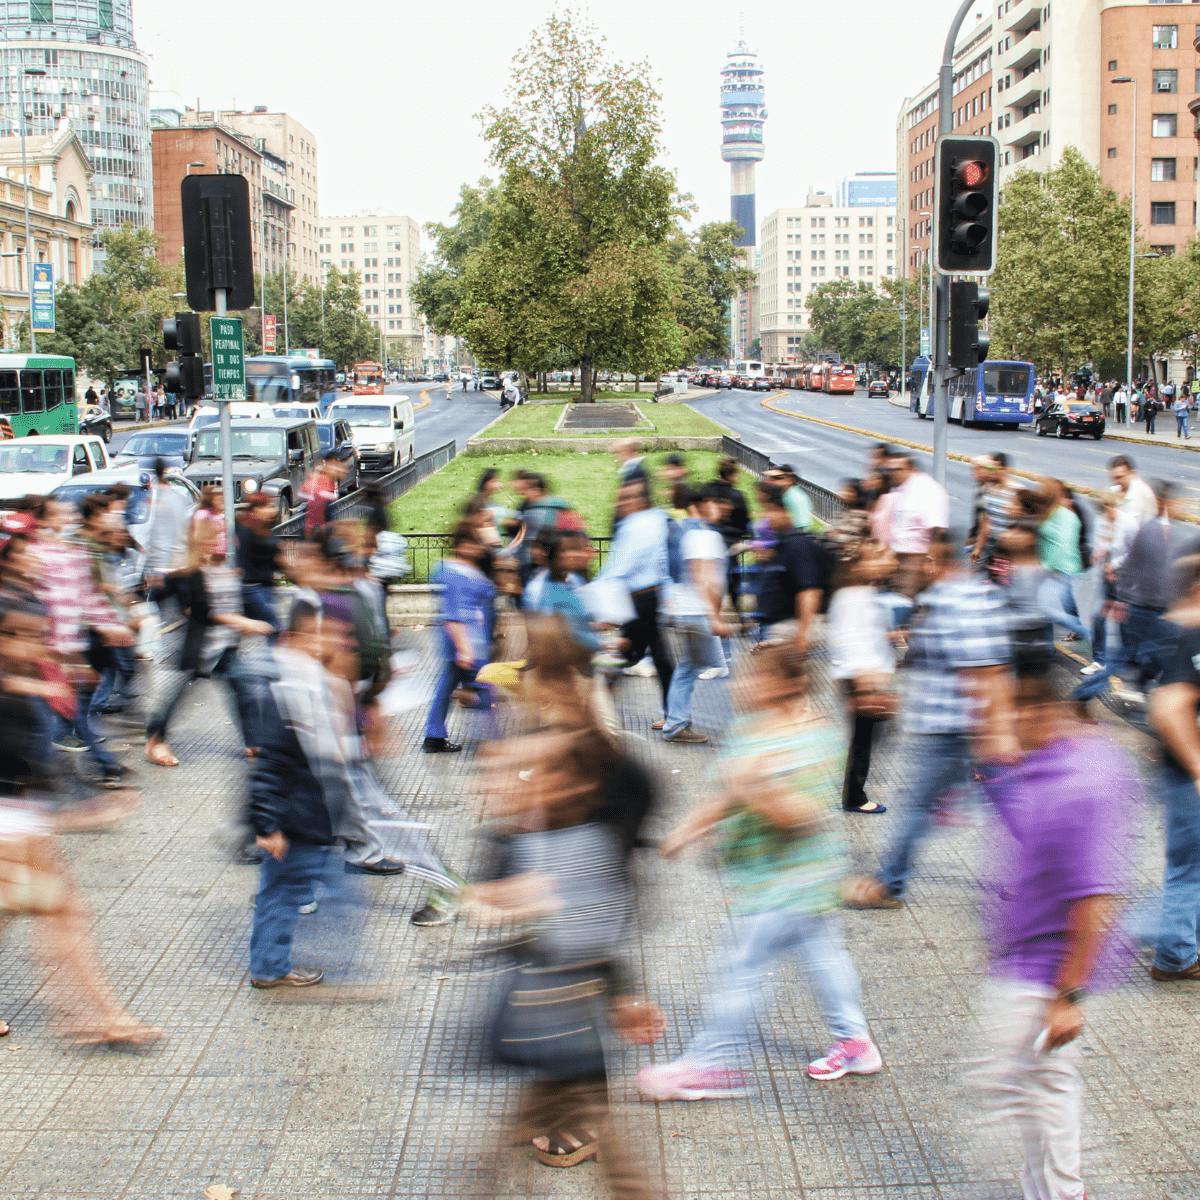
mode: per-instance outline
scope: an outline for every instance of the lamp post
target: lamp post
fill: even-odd
[[[290,342],[288,318],[288,286],[289,254],[294,244],[285,240],[284,247],[283,292],[283,314],[285,357],[290,355]]]
[[[933,213],[928,210],[921,210],[917,215],[921,218],[925,218],[927,226],[926,231],[929,241],[926,251],[927,299],[925,310],[930,328],[930,338],[932,342],[933,287],[932,228],[931,224]]]
[[[23,66],[18,73],[18,82],[20,113],[19,131],[24,203],[24,218],[26,269],[29,312],[30,350],[35,353],[37,348],[33,317],[34,301],[33,244],[32,240],[29,195],[30,185],[28,171],[26,144],[26,128],[28,121],[25,105],[25,77],[43,77],[47,73],[41,68]]]
[[[901,295],[900,308],[901,330],[900,378],[901,384],[901,397],[907,403],[908,372],[907,367],[907,330],[908,246],[908,219],[906,215],[901,230],[902,243],[901,247],[903,263],[901,279]]]
[[[1113,84],[1131,84],[1133,89],[1131,133],[1129,264],[1128,273],[1127,318],[1127,374],[1126,385],[1127,395],[1132,393],[1134,340],[1134,304],[1136,241],[1136,191],[1137,119],[1137,80],[1128,74],[1111,78]]]

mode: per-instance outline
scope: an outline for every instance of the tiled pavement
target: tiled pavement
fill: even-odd
[[[315,989],[300,999],[247,988],[246,949],[256,871],[231,864],[213,834],[239,798],[243,771],[222,694],[206,684],[185,713],[175,743],[184,764],[177,772],[141,770],[145,803],[120,830],[68,838],[67,849],[93,907],[104,961],[123,1000],[170,1033],[162,1047],[135,1053],[66,1047],[53,1036],[26,952],[27,928],[12,922],[3,940],[0,1011],[15,1027],[0,1047],[0,1200],[154,1200],[201,1197],[209,1185],[226,1185],[245,1198],[590,1197],[604,1194],[594,1163],[566,1172],[548,1170],[509,1150],[493,1182],[497,1121],[515,1097],[516,1080],[482,1061],[489,959],[478,952],[488,937],[464,923],[418,932],[406,922],[422,890],[404,877],[366,880],[370,903],[355,959],[385,990],[371,1002],[349,1003]],[[827,1039],[813,998],[792,966],[779,970],[749,1096],[731,1103],[655,1106],[637,1103],[631,1080],[640,1063],[678,1052],[693,1026],[728,925],[711,858],[703,853],[669,865],[649,855],[639,864],[645,920],[635,952],[648,988],[668,1012],[668,1036],[653,1049],[617,1050],[613,1075],[628,1135],[675,1196],[827,1200],[995,1200],[1020,1196],[1011,1154],[997,1162],[986,1152],[966,1074],[973,1052],[981,954],[973,882],[982,826],[975,813],[969,825],[943,829],[925,853],[909,907],[898,913],[847,913],[846,936],[862,976],[867,1010],[887,1065],[878,1076],[818,1086],[802,1070]],[[1194,1069],[1200,995],[1154,984],[1138,971],[1124,989],[1088,1004],[1085,1153],[1092,1200],[1182,1200],[1200,1195],[1200,1115]],[[429,821],[449,860],[468,873],[480,858],[469,756],[433,759],[412,753],[423,714],[412,712],[395,724],[385,781],[419,821]],[[630,678],[622,691],[624,721],[662,786],[655,833],[671,824],[702,789],[709,751],[652,742],[652,683]],[[847,823],[854,858],[871,865],[898,815]],[[1138,893],[1153,895],[1162,836],[1153,812],[1141,821]],[[879,753],[875,791],[890,802],[904,773],[903,749],[893,740]],[[426,630],[409,636],[428,656],[432,643]],[[472,717],[460,714],[457,725],[470,738]]]

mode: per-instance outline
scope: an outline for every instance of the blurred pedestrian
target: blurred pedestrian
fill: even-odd
[[[764,540],[759,550],[763,563],[757,582],[757,609],[763,637],[770,640],[792,640],[801,652],[806,652],[812,644],[815,625],[830,578],[830,565],[820,546],[812,535],[795,527],[792,516],[778,493],[768,490],[762,497],[761,504],[770,540]]]
[[[733,949],[717,974],[718,988],[708,1001],[701,1026],[679,1060],[640,1070],[637,1084],[644,1095],[657,1101],[718,1099],[743,1094],[749,1043],[765,1005],[769,980],[787,953],[800,957],[834,1041],[827,1054],[809,1063],[808,1074],[818,1081],[878,1072],[883,1065],[863,1013],[857,973],[842,941],[838,887],[845,868],[844,852],[830,813],[841,757],[840,738],[810,702],[804,656],[791,645],[766,647],[756,655],[738,689],[745,715],[736,722],[720,762],[719,795],[698,807],[662,841],[661,853],[669,859],[711,831],[718,836],[722,865],[732,892],[735,918]]]
[[[811,498],[800,484],[799,476],[793,467],[787,464],[768,468],[763,478],[778,490],[782,501],[792,519],[793,527],[803,532],[810,532],[813,528],[813,515]]]
[[[339,497],[340,481],[345,477],[346,466],[333,449],[325,452],[317,466],[302,486],[301,495],[305,503],[304,522],[304,537],[312,539],[328,520],[328,506]]]
[[[276,501],[264,492],[254,492],[247,498],[244,509],[237,521],[237,561],[241,574],[243,614],[254,620],[264,621],[272,627],[274,637],[280,626],[275,594],[276,577],[280,572],[278,539],[273,530],[276,514]]]
[[[1123,507],[1135,520],[1139,527],[1157,515],[1158,502],[1153,489],[1136,471],[1133,460],[1128,455],[1118,454],[1109,459],[1108,468],[1113,490],[1119,495]]]
[[[901,591],[910,596],[915,595],[920,585],[923,565],[929,552],[932,538],[949,527],[949,502],[946,490],[925,472],[918,469],[913,454],[898,451],[888,460],[887,469],[894,490],[889,519],[889,546],[897,558]]]
[[[628,483],[639,481],[649,485],[649,476],[645,467],[640,445],[635,439],[622,439],[616,443],[613,452],[618,462],[618,486]]]

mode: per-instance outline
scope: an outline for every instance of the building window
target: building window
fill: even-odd
[[[1176,180],[1176,158],[1153,158],[1151,164],[1151,180],[1157,182],[1168,182]]]
[[[1118,105],[1115,103],[1110,103],[1107,107],[1107,111],[1108,115],[1116,115],[1118,111]]]
[[[1162,137],[1175,137],[1177,133],[1177,114],[1155,114],[1152,119],[1152,136],[1157,138]]]
[[[30,23],[53,23],[53,0],[31,0],[30,7]]]
[[[1153,88],[1156,93],[1173,93],[1177,92],[1178,71],[1174,69],[1155,69],[1153,73]]]
[[[1107,151],[1107,157],[1111,159],[1117,158],[1118,154],[1116,147],[1109,147]]]
[[[1110,71],[1116,71],[1118,68],[1118,60],[1109,60],[1107,69]]]
[[[1176,221],[1176,206],[1174,202],[1152,202],[1151,207],[1150,224],[1155,225],[1174,225]]]
[[[100,28],[109,30],[113,29],[113,5],[112,0],[98,0],[98,23]]]
[[[1154,25],[1152,33],[1152,46],[1157,49],[1176,49],[1178,45],[1178,25]]]

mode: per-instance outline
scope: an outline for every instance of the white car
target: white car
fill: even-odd
[[[64,483],[110,467],[110,462],[103,439],[93,435],[48,435],[24,437],[0,443],[0,500],[16,499],[29,494],[46,495]]]
[[[318,422],[323,419],[320,404],[298,403],[278,404],[271,406],[272,415],[276,419],[310,419]]]
[[[257,419],[276,420],[272,407],[268,404],[251,401],[235,401],[228,404],[231,420]],[[195,434],[200,429],[218,422],[220,417],[220,407],[215,405],[202,405],[195,410],[188,427],[189,438],[194,441]]]

